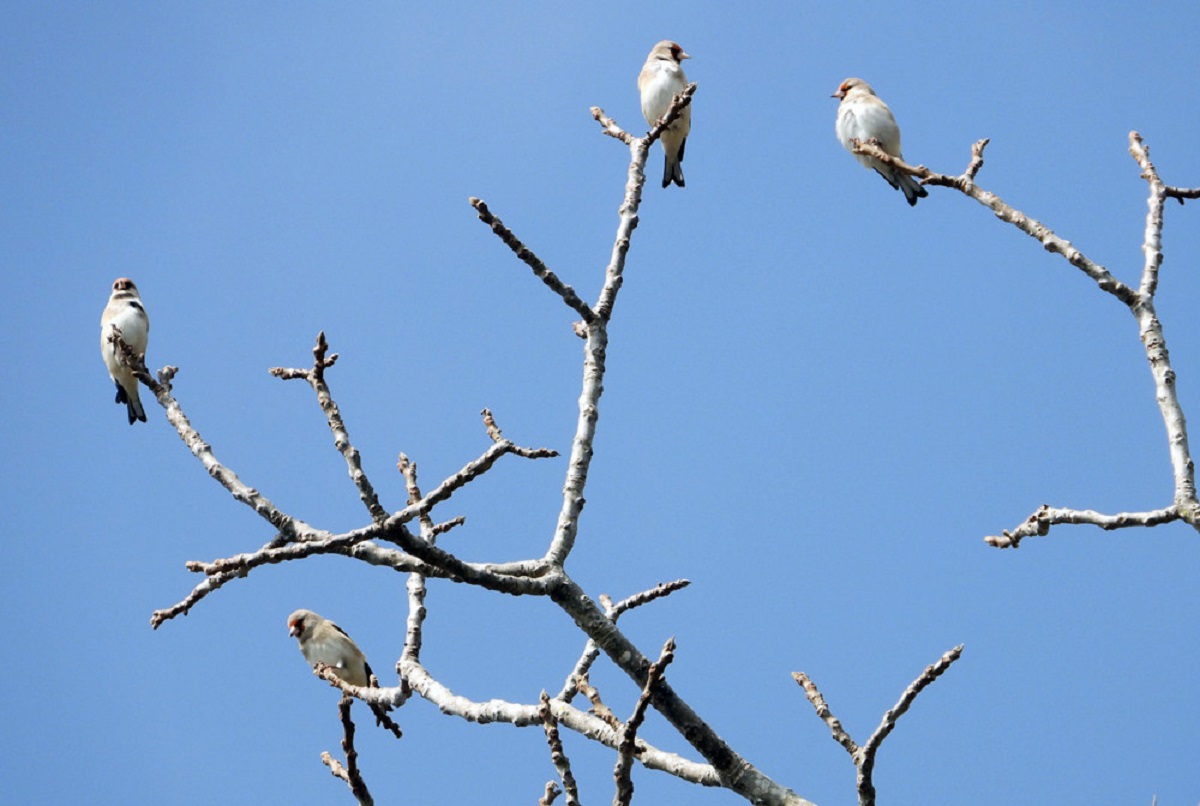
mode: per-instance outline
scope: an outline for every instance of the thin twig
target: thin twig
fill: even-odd
[[[875,799],[875,791],[872,780],[874,764],[878,750],[884,740],[894,729],[898,718],[907,711],[918,694],[947,670],[962,654],[963,648],[961,644],[946,653],[937,661],[926,668],[903,693],[895,705],[885,713],[880,724],[862,747],[859,754],[859,794],[861,806],[873,806]]]
[[[326,751],[321,754],[321,760],[330,770],[332,774],[346,782],[360,806],[373,806],[374,802],[362,777],[357,764],[357,752],[354,745],[355,726],[351,718],[351,708],[352,698],[346,694],[339,701],[338,709],[344,732],[342,746],[346,759],[345,767],[341,764]]]
[[[865,744],[860,747],[852,739],[832,712],[813,681],[803,673],[793,673],[793,678],[802,686],[806,697],[829,728],[833,737],[849,754],[857,772],[857,789],[860,806],[875,806],[876,792],[873,783],[873,771],[878,750],[884,740],[895,727],[897,721],[908,709],[919,693],[948,669],[962,654],[964,646],[960,645],[945,653],[937,662],[927,667],[905,690],[896,704],[885,713],[880,724]]]
[[[664,644],[658,660],[649,669],[646,682],[636,703],[631,717],[620,730],[621,740],[618,751],[618,759],[614,769],[614,778],[616,785],[616,791],[613,802],[615,806],[629,806],[632,800],[634,789],[631,776],[633,764],[637,751],[637,733],[643,721],[650,702],[652,692],[662,679],[666,668],[674,658],[675,642],[673,636]]]
[[[402,451],[398,456],[397,467],[405,481],[408,497],[407,504],[414,505],[421,501],[423,497],[420,490],[417,479],[417,465],[408,458]],[[426,540],[433,541],[436,536],[433,522],[428,510],[420,511],[419,518],[422,535]]]
[[[484,201],[472,196],[468,201],[475,209],[480,220],[487,224],[498,237],[552,290],[561,297],[566,304],[587,322],[593,321],[596,315],[576,293],[572,287],[564,283],[527,247],[504,225],[502,221],[492,214]]]
[[[335,445],[346,461],[349,474],[359,493],[359,497],[375,522],[383,522],[388,516],[388,512],[381,504],[363,468],[359,452],[352,443],[337,405],[325,380],[325,369],[333,366],[338,358],[337,354],[327,355],[328,345],[324,331],[319,331],[313,351],[315,364],[308,370],[273,367],[268,370],[271,375],[284,379],[303,379],[313,388],[319,405],[326,417],[328,425],[334,437]]]
[[[484,408],[481,412],[486,430],[490,438],[495,442],[500,442],[502,439],[502,432],[496,423],[493,415],[489,408]]]
[[[583,674],[577,677],[574,682],[574,689],[588,700],[591,705],[591,712],[598,718],[614,729],[619,731],[621,727],[621,722],[603,701],[598,689],[592,686],[587,675]]]
[[[541,704],[539,710],[544,730],[551,753],[551,761],[563,784],[563,789],[567,806],[579,806],[578,792],[577,785],[570,768],[570,762],[564,752],[557,728],[557,722],[551,711],[548,695],[544,690],[541,694]]]
[[[833,714],[826,701],[814,682],[804,672],[793,672],[792,676],[802,688],[806,697],[815,709],[818,717],[824,721],[831,732],[833,739],[845,748],[853,759],[858,752],[858,746],[844,729],[839,719]]]
[[[562,792],[555,781],[548,781],[545,786],[543,797],[539,799],[538,806],[550,806]]]

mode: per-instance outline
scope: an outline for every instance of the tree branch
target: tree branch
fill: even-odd
[[[570,762],[563,749],[557,728],[557,723],[551,711],[548,694],[542,690],[539,712],[551,754],[551,760],[563,784],[563,790],[567,806],[579,806],[578,791],[576,782],[570,768]]]
[[[997,216],[1039,241],[1047,250],[1061,255],[1095,281],[1100,289],[1120,300],[1135,316],[1154,382],[1157,402],[1166,428],[1174,481],[1174,517],[1166,517],[1162,511],[1104,516],[1090,511],[1054,510],[1055,516],[1048,521],[1041,510],[1015,531],[985,538],[989,545],[1014,548],[1025,535],[1044,534],[1050,523],[1090,523],[1108,529],[1129,526],[1149,526],[1180,519],[1200,532],[1200,509],[1184,414],[1179,401],[1162,326],[1157,316],[1154,301],[1162,259],[1162,236],[1165,199],[1170,196],[1181,200],[1194,197],[1189,190],[1167,187],[1161,180],[1140,133],[1130,132],[1130,150],[1149,186],[1148,211],[1142,249],[1145,256],[1138,290],[1118,281],[1105,267],[1092,261],[1070,243],[1038,221],[1025,215],[975,184],[975,177],[982,166],[986,139],[975,143],[966,173],[956,177],[936,173],[923,166],[912,167],[868,142],[854,141],[854,153],[868,155],[922,180],[923,184],[951,187],[993,210]]]
[[[638,223],[637,213],[645,180],[644,169],[650,144],[690,101],[696,86],[692,84],[676,97],[653,137],[631,138],[621,132],[599,108],[592,108],[592,115],[605,126],[605,132],[630,145],[631,156],[623,200],[619,210],[619,222],[610,260],[605,273],[605,281],[594,310],[596,318],[586,322],[581,332],[585,339],[583,384],[579,402],[579,414],[564,486],[563,503],[554,537],[545,557],[547,562],[561,568],[573,548],[584,503],[583,493],[593,453],[593,441],[599,412],[598,403],[603,390],[608,335],[607,327],[620,286],[632,234]]]
[[[376,718],[376,722],[394,735],[396,739],[402,739],[402,729],[387,713],[388,709],[402,706],[409,696],[409,689],[402,687],[380,688],[376,677],[372,674],[369,686],[357,686],[344,681],[337,673],[336,669],[324,663],[315,663],[313,669],[314,674],[329,683],[331,687],[338,688],[343,694],[343,699],[350,698],[361,700],[370,708]]]
[[[373,806],[374,802],[357,766],[357,753],[353,744],[355,727],[350,715],[352,698],[345,694],[339,701],[339,712],[344,730],[342,745],[346,758],[346,766],[342,765],[326,751],[321,754],[321,760],[330,770],[332,774],[346,782],[360,806]]]
[[[318,532],[304,522],[283,513],[255,489],[243,483],[235,473],[217,460],[211,448],[191,425],[177,400],[172,395],[172,382],[179,369],[170,365],[159,371],[159,382],[154,382],[139,359],[135,373],[141,382],[153,392],[160,405],[164,407],[168,419],[192,454],[202,463],[209,475],[229,491],[235,499],[251,508],[289,540],[311,539]],[[127,360],[133,351],[119,338],[114,342]]]
[[[663,680],[652,692],[652,705],[715,769],[722,785],[754,803],[765,802],[790,806],[810,806],[810,802],[772,780],[738,754]],[[619,668],[623,670],[640,688],[646,685],[650,662],[643,654],[584,593],[572,579],[563,574],[547,576],[551,597]]]
[[[381,504],[362,466],[359,452],[352,443],[337,406],[325,381],[325,369],[333,366],[338,357],[337,353],[326,357],[328,346],[324,331],[319,331],[314,349],[314,367],[309,370],[289,369],[274,367],[267,370],[270,374],[285,380],[292,379],[303,379],[313,388],[319,405],[326,416],[328,425],[334,437],[335,445],[346,461],[350,477],[358,490],[361,499],[375,523],[386,520],[388,513]]]
[[[494,699],[483,702],[476,702],[455,693],[434,678],[423,665],[408,658],[402,658],[399,670],[405,680],[411,685],[413,692],[435,705],[442,713],[480,724],[505,723],[519,728],[544,724],[537,705],[525,705]],[[676,754],[658,749],[638,739],[639,759],[646,768],[661,771],[689,782],[710,787],[724,786],[712,766],[692,761]],[[550,704],[556,723],[615,751],[619,745],[619,736],[614,728],[598,717],[584,712],[557,699],[551,699]]]
[[[605,614],[615,623],[619,616],[628,610],[647,604],[689,586],[690,580],[680,579],[671,582],[661,583],[651,589],[633,595],[614,605],[603,593],[599,598],[605,609]],[[590,668],[599,655],[599,650],[593,641],[589,639],[580,658],[570,673],[556,698],[569,703],[578,689],[577,680],[585,679]]]
[[[558,795],[562,793],[555,782],[551,781],[546,783],[543,797],[539,799],[538,806],[550,806],[557,799]]]
[[[1107,531],[1133,527],[1150,527],[1172,522],[1182,518],[1175,506],[1147,512],[1104,514],[1089,510],[1076,510],[1052,507],[1043,504],[1018,527],[1012,531],[1004,530],[1000,536],[985,536],[985,542],[997,548],[1017,548],[1024,538],[1036,536],[1046,536],[1052,526],[1060,524],[1084,524],[1096,526]]]
[[[580,298],[571,286],[565,284],[496,217],[492,214],[484,201],[472,196],[468,201],[475,209],[480,220],[487,224],[502,242],[512,250],[518,258],[527,264],[537,276],[586,322],[594,321],[596,315]]]
[[[629,806],[632,800],[634,789],[631,776],[636,747],[637,732],[643,723],[652,692],[661,680],[666,668],[674,658],[675,642],[672,637],[664,645],[657,662],[651,665],[647,674],[647,680],[637,701],[632,716],[619,731],[620,739],[618,750],[618,758],[614,771],[616,790],[613,802],[614,806]]]
[[[812,680],[802,672],[793,673],[793,677],[803,690],[819,716],[829,727],[833,738],[848,752],[857,770],[857,789],[860,806],[874,806],[876,793],[873,782],[873,770],[877,753],[883,741],[895,727],[897,720],[907,711],[918,694],[948,669],[962,654],[963,646],[959,645],[946,653],[936,662],[927,667],[902,694],[898,702],[884,714],[881,722],[864,746],[858,746],[843,728],[840,721],[832,713],[823,697]]]
[[[1104,267],[1092,261],[1068,241],[1055,234],[1050,228],[1010,206],[996,195],[979,187],[973,179],[983,165],[982,152],[988,141],[984,139],[976,143],[972,150],[972,159],[966,172],[959,176],[939,174],[923,166],[912,166],[888,154],[881,147],[866,142],[854,141],[853,153],[866,155],[878,159],[900,171],[921,179],[923,184],[954,188],[992,210],[999,219],[1013,225],[1042,244],[1047,251],[1059,254],[1094,280],[1101,289],[1129,305],[1136,299],[1136,291],[1118,280]]]

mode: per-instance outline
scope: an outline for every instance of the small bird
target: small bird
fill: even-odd
[[[133,371],[122,362],[116,345],[109,341],[114,327],[120,330],[121,338],[136,354],[144,356],[148,342],[149,321],[135,283],[130,278],[119,278],[113,283],[111,296],[101,316],[101,348],[103,359],[116,388],[115,403],[126,404],[129,424],[139,421],[146,422],[147,418],[139,397],[138,380]]]
[[[337,677],[351,685],[365,687],[371,685],[372,671],[363,653],[349,635],[336,624],[309,610],[300,609],[293,612],[288,618],[289,635],[297,638],[300,650],[311,666],[321,662],[330,667]],[[387,715],[388,707],[372,703],[367,703],[377,719],[377,724],[383,724],[399,738],[401,734],[400,727]]]
[[[839,140],[848,150],[852,149],[851,139],[856,139],[865,142],[874,140],[889,155],[902,160],[900,131],[890,109],[876,94],[868,83],[858,78],[848,78],[840,84],[837,90],[831,97],[840,99],[835,130]],[[898,171],[875,158],[861,154],[854,154],[855,158],[863,165],[876,171],[893,187],[902,191],[909,205],[915,205],[919,197],[926,197],[929,192],[910,175]]]
[[[335,675],[349,684],[362,687],[368,686],[372,672],[363,653],[345,631],[333,622],[309,610],[298,609],[288,617],[289,635],[297,638],[300,650],[311,665],[323,663],[331,667]]]
[[[653,126],[666,114],[675,95],[685,89],[688,82],[681,65],[682,60],[691,58],[676,41],[664,40],[656,44],[647,58],[638,79],[642,111],[648,123]],[[686,186],[681,166],[684,156],[687,137],[690,131],[691,109],[690,105],[683,109],[679,116],[661,135],[659,139],[665,154],[664,171],[662,185],[664,189],[672,182],[681,187]]]

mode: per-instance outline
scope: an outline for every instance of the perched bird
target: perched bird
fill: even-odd
[[[288,617],[289,635],[297,638],[300,650],[311,666],[321,662],[330,667],[337,677],[349,684],[362,687],[369,686],[372,671],[363,653],[346,632],[333,622],[309,610],[299,608]],[[400,739],[401,733],[400,728],[387,714],[388,708],[374,703],[368,703],[377,720],[377,724],[383,724]]]
[[[121,338],[137,355],[144,355],[148,344],[149,319],[141,302],[137,287],[130,278],[119,278],[113,283],[111,296],[101,316],[101,339],[100,344],[103,358],[116,389],[115,403],[126,405],[129,423],[139,420],[145,422],[147,418],[139,397],[138,381],[133,371],[122,363],[117,346],[109,341],[114,327],[120,330]]]
[[[681,65],[682,60],[689,58],[678,43],[668,40],[663,40],[655,45],[647,58],[638,79],[642,111],[648,123],[653,126],[665,115],[675,95],[683,90],[688,83]],[[662,134],[659,139],[665,154],[664,171],[662,185],[665,189],[672,181],[680,187],[686,186],[681,166],[690,129],[691,105],[684,108],[676,120]]]
[[[852,149],[852,138],[865,142],[874,140],[889,155],[902,160],[900,131],[889,106],[877,97],[871,86],[860,78],[849,78],[842,82],[835,93],[830,97],[840,99],[836,124],[836,132],[839,140],[848,150]],[[854,154],[855,158],[863,165],[876,171],[894,188],[901,190],[910,205],[915,205],[919,197],[926,197],[929,192],[910,175],[898,171],[875,158],[861,154]]]
[[[335,623],[309,610],[301,609],[292,613],[288,619],[289,635],[297,638],[300,650],[311,665],[323,663],[331,667],[335,675],[349,684],[364,687],[369,685],[369,680],[372,673],[364,655],[352,639]]]

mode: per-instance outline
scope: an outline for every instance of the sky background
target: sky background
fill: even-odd
[[[653,43],[673,37],[694,57],[685,67],[697,85],[683,189],[660,190],[657,147],[613,323],[588,501],[568,569],[591,595],[623,596],[684,576],[691,587],[620,622],[648,655],[676,636],[671,683],[749,762],[819,805],[854,803],[854,769],[789,675],[807,671],[860,743],[921,669],[960,642],[964,658],[920,697],[882,748],[875,774],[882,804],[1198,804],[1200,547],[1185,525],[1111,533],[1071,526],[1003,553],[981,539],[1017,525],[1041,503],[1109,511],[1154,509],[1171,502],[1171,471],[1150,375],[1132,316],[1078,271],[964,196],[938,187],[914,209],[836,143],[832,93],[846,76],[865,77],[897,113],[908,161],[959,174],[976,139],[991,137],[980,182],[1133,284],[1139,279],[1147,189],[1127,151],[1129,130],[1142,131],[1168,184],[1200,186],[1197,5],[1159,2],[1130,11],[1081,3],[690,4],[4,3],[0,16],[3,214],[0,223],[11,375],[3,390],[4,640],[0,774],[8,803],[348,804],[349,793],[318,761],[322,749],[340,754],[335,692],[308,672],[284,621],[299,606],[330,616],[353,635],[387,684],[404,635],[405,576],[334,557],[261,568],[152,632],[149,614],[182,599],[199,580],[183,564],[257,549],[273,532],[204,473],[145,391],[150,423],[129,428],[98,354],[98,319],[115,277],[135,278],[152,321],[149,366],[179,365],[175,395],[218,457],[285,511],[336,532],[368,522],[308,386],[268,377],[268,366],[308,366],[319,329],[341,356],[328,381],[385,507],[404,505],[396,454],[413,457],[427,489],[487,448],[479,411],[488,406],[513,441],[568,452],[577,414],[582,352],[569,312],[475,217],[466,200],[479,195],[566,282],[594,302],[611,248],[629,155],[587,113],[598,104],[630,131],[644,132],[634,80]],[[399,744],[358,713],[360,763],[378,803],[534,803],[553,772],[541,730],[466,724],[416,699],[397,714],[406,734]],[[431,581],[423,658],[434,675],[464,697],[528,702],[559,688],[585,641],[551,604]],[[468,519],[445,543],[470,561],[540,557],[553,534],[566,461],[507,459],[436,512]],[[1200,206],[1168,204],[1159,308],[1186,412],[1200,421]],[[586,804],[611,801],[613,755],[569,734],[566,743]],[[635,802],[708,805],[743,802],[637,767]],[[592,677],[617,715],[629,714],[637,691],[602,660]],[[654,717],[641,736],[659,746],[698,757]]]

